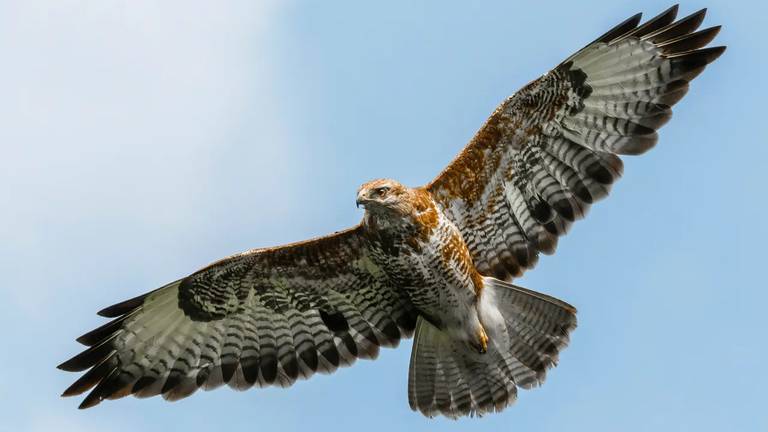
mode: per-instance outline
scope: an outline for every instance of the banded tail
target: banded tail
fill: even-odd
[[[485,284],[480,300],[480,317],[489,336],[488,352],[481,354],[464,342],[453,340],[445,333],[421,317],[418,321],[410,364],[408,390],[410,407],[430,417],[440,414],[453,418],[468,415],[478,415],[501,410],[515,401],[518,387],[526,389],[537,386],[544,381],[547,370],[556,365],[559,352],[567,346],[570,332],[576,327],[576,311],[574,307],[555,298],[489,277],[484,277]]]

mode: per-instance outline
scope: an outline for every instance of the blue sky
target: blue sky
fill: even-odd
[[[520,284],[561,297],[579,308],[579,328],[543,388],[522,392],[516,405],[497,415],[459,421],[427,420],[408,409],[406,388],[410,341],[382,353],[379,359],[282,389],[200,392],[182,402],[125,399],[78,412],[78,400],[57,397],[76,375],[55,370],[56,365],[79,350],[74,338],[104,321],[94,313],[102,307],[160,286],[223,256],[246,249],[294,241],[350,226],[362,216],[353,203],[357,185],[374,177],[392,177],[412,186],[428,182],[463,146],[501,100],[621,20],[640,10],[650,16],[670,6],[662,1],[526,2],[379,2],[261,1],[257,2],[45,1],[0,1],[0,209],[0,262],[4,345],[0,359],[0,430],[123,431],[220,430],[366,430],[675,431],[768,430],[765,318],[766,305],[765,258],[768,171],[764,113],[768,60],[764,31],[765,2],[690,1],[680,6],[682,15],[709,6],[708,24],[725,26],[717,41],[730,49],[694,83],[652,153],[626,161],[625,175],[608,199],[598,204]]]

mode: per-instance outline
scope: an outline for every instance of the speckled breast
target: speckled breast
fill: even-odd
[[[396,229],[378,230],[370,235],[372,258],[378,265],[384,268],[395,284],[405,290],[415,307],[431,321],[441,327],[449,325],[449,321],[455,321],[457,315],[465,315],[464,310],[474,306],[478,290],[482,285],[479,275],[474,267],[468,250],[457,228],[441,215],[435,225],[426,232],[421,226],[403,227]]]

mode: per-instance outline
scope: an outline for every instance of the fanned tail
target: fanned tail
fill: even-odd
[[[469,415],[482,415],[489,412],[500,411],[515,401],[518,387],[527,389],[538,385],[544,381],[547,370],[556,365],[559,352],[567,346],[570,332],[576,327],[576,309],[566,303],[552,297],[510,284],[487,276],[480,300],[480,316],[489,338],[488,352],[481,354],[464,342],[454,340],[423,318],[418,321],[411,359],[408,390],[410,407],[430,417],[440,414],[452,418]]]

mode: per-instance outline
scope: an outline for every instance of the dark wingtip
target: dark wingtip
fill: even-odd
[[[83,345],[88,346],[92,346],[90,337],[89,339],[89,334],[85,334],[75,339],[76,341],[77,342]]]
[[[77,362],[78,358],[76,356],[56,366],[56,368],[63,371],[72,372],[79,372],[85,369],[81,367]]]
[[[674,22],[678,12],[679,5],[673,5],[673,6],[662,12],[649,20],[630,33],[629,34],[633,36],[640,37],[644,36],[668,25]]]
[[[127,313],[142,305],[145,299],[150,294],[147,293],[119,303],[107,307],[97,312],[97,315],[108,318],[115,318]]]
[[[705,55],[708,63],[711,63],[720,57],[726,50],[728,46],[717,46],[703,49],[698,51],[703,52],[707,53]]]
[[[97,405],[114,394],[121,389],[121,385],[125,383],[119,379],[120,374],[117,368],[114,368],[107,362],[103,371],[98,371],[100,372],[96,375],[101,378],[96,385],[85,398],[78,407],[78,409],[85,409],[93,407]],[[82,390],[84,391],[88,388]]]
[[[605,42],[609,42],[623,35],[636,28],[642,18],[642,11],[628,18],[619,24],[615,26],[599,37],[591,43]]]
[[[656,17],[652,18],[652,20],[661,19],[667,17],[672,17],[672,21],[676,17],[678,12],[679,12],[679,4],[674,4],[674,5],[665,10],[657,15]]]
[[[98,344],[114,335],[122,326],[125,320],[131,316],[131,314],[126,314],[118,318],[110,321],[89,332],[86,333],[77,338],[76,341],[87,346],[93,346]]]
[[[73,357],[57,366],[59,369],[70,372],[78,372],[86,370],[99,363],[110,355],[113,350],[111,342],[111,339],[106,339],[99,344],[91,347]]]
[[[671,39],[691,33],[701,26],[705,17],[707,9],[704,8],[668,25],[658,29],[643,36],[644,39],[648,39],[655,43],[662,43]]]
[[[681,53],[677,53],[667,56],[671,59],[682,58],[695,58],[699,59],[704,64],[708,64],[713,62],[721,56],[726,50],[727,46],[717,46],[713,47],[709,47],[687,52]]]
[[[711,42],[719,32],[722,26],[714,26],[709,28],[677,37],[663,42],[657,45],[665,55],[668,55],[680,52],[689,52],[703,47]]]
[[[681,19],[681,21],[688,20],[694,21],[699,23],[700,24],[704,19],[707,13],[708,9],[705,7]]]
[[[699,10],[680,20],[681,21],[689,20],[696,23],[695,27],[698,28],[704,20],[708,10],[706,7]]]
[[[640,12],[628,18],[613,29],[601,37],[601,41],[607,42],[637,27],[642,19],[643,14],[644,13]]]
[[[665,10],[649,21],[655,21],[659,20],[667,23],[663,25],[671,24],[677,16],[679,12],[679,4],[675,4],[666,10]]]
[[[84,399],[82,403],[78,406],[78,409],[82,410],[86,409],[91,408],[101,403],[102,399],[103,398],[96,396],[90,395]]]
[[[636,26],[642,19],[643,13],[639,12],[629,18],[623,23],[621,24],[627,24],[632,23]]]
[[[70,397],[78,395],[82,393],[83,392],[79,392],[71,386],[70,386],[61,393],[60,397]]]

